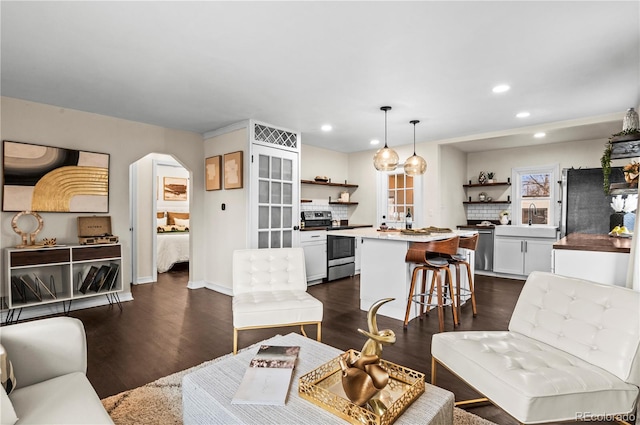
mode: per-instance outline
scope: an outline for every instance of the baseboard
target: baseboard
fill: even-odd
[[[205,288],[206,286],[205,282],[203,281],[193,281],[189,280],[187,286],[187,288],[192,289],[196,289]]]
[[[204,285],[205,288],[221,293],[229,296],[233,296],[233,289],[226,286],[222,286],[222,285],[209,282],[205,282]]]
[[[54,303],[23,308],[18,319],[28,319],[65,313],[62,302]],[[109,305],[109,301],[106,296],[72,300],[70,310],[72,311],[95,307]],[[126,293],[117,293],[121,302],[133,301],[133,297],[130,291]],[[4,323],[9,312],[5,311],[0,314],[0,320]],[[14,314],[14,319],[19,316],[17,310]]]
[[[132,283],[136,284],[142,284],[153,283],[155,282],[152,277],[153,276],[146,276],[142,277],[138,277],[135,282]]]

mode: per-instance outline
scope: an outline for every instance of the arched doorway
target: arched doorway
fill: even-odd
[[[188,262],[190,257],[189,236],[191,229],[189,219],[190,215],[192,172],[186,168],[173,156],[164,154],[152,153],[131,164],[130,169],[130,213],[132,249],[132,284],[139,284],[156,282],[158,274],[166,272],[176,265]]]

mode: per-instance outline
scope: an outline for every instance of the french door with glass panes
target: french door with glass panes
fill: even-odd
[[[298,153],[276,148],[252,144],[252,182],[257,190],[252,191],[252,215],[251,244],[253,248],[281,248],[299,246],[299,176]]]

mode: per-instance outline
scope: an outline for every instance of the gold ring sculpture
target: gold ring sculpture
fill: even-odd
[[[33,211],[23,211],[16,214],[13,218],[11,222],[12,227],[15,232],[21,236],[22,240],[22,244],[17,246],[16,248],[23,248],[35,245],[35,239],[36,235],[40,232],[43,227],[43,220],[37,212]],[[38,227],[33,231],[29,233],[29,240],[27,240],[27,233],[22,231],[17,224],[19,218],[24,215],[31,215],[36,219],[38,223]]]

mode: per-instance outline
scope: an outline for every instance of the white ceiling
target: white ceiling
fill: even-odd
[[[2,95],[201,133],[250,118],[302,132],[303,143],[343,152],[371,150],[370,138],[384,139],[384,115],[379,106],[392,105],[388,115],[388,145],[405,145],[413,141],[412,119],[422,120],[416,128],[417,142],[440,141],[453,142],[465,152],[534,143],[530,132],[545,129],[548,137],[535,143],[602,138],[620,130],[625,109],[640,105],[640,1],[471,2],[399,1],[351,2],[212,2],[23,2],[1,1],[1,91]],[[499,82],[511,85],[511,91],[497,96],[490,89]],[[522,109],[532,113],[528,119],[514,118]],[[332,123],[333,132],[322,133],[321,124]]]

